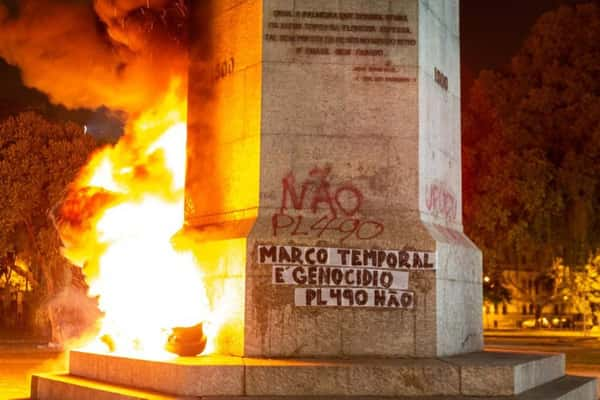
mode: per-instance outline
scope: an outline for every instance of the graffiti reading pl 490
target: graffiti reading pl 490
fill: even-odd
[[[338,185],[332,185],[330,181],[331,168],[327,166],[322,168],[316,167],[311,170],[304,181],[297,183],[294,172],[288,173],[282,180],[282,189],[281,206],[279,212],[272,216],[273,235],[277,236],[283,233],[293,236],[307,236],[321,238],[326,232],[339,235],[339,241],[343,242],[351,237],[362,240],[372,239],[380,235],[384,230],[384,226],[381,222],[361,218],[360,212],[364,197],[362,192],[355,186],[350,183],[345,183]],[[309,215],[301,215],[303,210]]]

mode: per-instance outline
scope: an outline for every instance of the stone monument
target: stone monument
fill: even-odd
[[[69,375],[33,377],[32,399],[83,399],[109,393],[113,398],[150,398],[158,392],[171,396],[381,396],[437,399],[475,396],[560,399],[595,399],[595,380],[564,376],[564,355],[483,353],[481,253],[463,232],[461,186],[459,14],[458,0],[215,0],[194,2],[190,73],[186,217],[188,230],[212,254],[221,254],[221,262],[210,264],[207,280],[209,297],[234,299],[218,342],[220,356],[184,358],[167,363],[72,352]]]
[[[481,253],[461,231],[460,92],[458,9],[457,1],[290,1],[211,2],[200,15],[202,31],[191,52],[188,182],[188,224],[206,234],[206,239],[245,237],[245,267],[225,279],[239,279],[239,290],[245,290],[243,323],[238,324],[244,341],[226,351],[236,355],[270,357],[355,355],[432,357],[482,350],[481,291]]]

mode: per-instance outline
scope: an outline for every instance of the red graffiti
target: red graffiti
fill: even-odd
[[[426,196],[426,207],[434,215],[443,217],[446,221],[455,221],[457,216],[457,201],[453,193],[440,184],[432,184],[427,187]]]
[[[311,170],[307,179],[302,182],[299,189],[296,184],[296,180],[292,171],[282,179],[282,184],[283,192],[280,213],[283,214],[289,209],[288,198],[294,210],[303,210],[307,204],[312,212],[317,214],[317,211],[324,208],[335,218],[340,213],[346,216],[350,217],[356,214],[362,206],[363,196],[361,192],[355,187],[348,183],[333,188],[328,179],[331,171],[331,167],[327,166],[323,168],[316,167]],[[308,204],[305,202],[307,198],[308,193]]]
[[[273,236],[285,233],[292,236],[307,236],[320,238],[325,234],[338,236],[340,243],[352,237],[362,240],[372,239],[380,235],[384,230],[383,224],[372,220],[363,220],[357,217],[362,206],[364,197],[361,191],[349,182],[338,185],[332,185],[330,181],[331,166],[326,166],[322,168],[316,167],[311,170],[304,181],[297,183],[293,172],[288,173],[282,180],[282,198],[281,207],[278,213],[272,216]],[[308,218],[303,211],[316,216]]]
[[[339,241],[343,242],[353,236],[357,239],[364,240],[373,239],[382,234],[384,230],[383,224],[377,221],[363,220],[351,218],[343,218],[331,217],[327,215],[312,223],[305,220],[302,215],[293,216],[285,214],[274,214],[271,220],[273,227],[273,235],[278,236],[283,230],[292,236],[310,236],[319,238],[323,236],[327,231],[339,236]]]

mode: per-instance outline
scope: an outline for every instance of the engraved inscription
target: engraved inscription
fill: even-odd
[[[217,81],[225,78],[230,75],[234,73],[235,67],[235,59],[232,57],[228,59],[220,62],[215,65],[214,72],[214,80]]]
[[[297,43],[318,43],[336,45],[365,45],[388,46],[416,46],[416,40],[413,36],[409,26],[392,24],[405,24],[409,21],[406,15],[398,14],[380,14],[304,11],[275,10],[272,14],[273,20],[268,22],[265,37],[266,41],[273,41]],[[346,55],[351,55],[353,50],[357,53],[366,49],[349,49],[350,52],[339,52],[340,48],[334,48],[325,54]],[[380,56],[385,56],[383,49],[378,49],[371,55]],[[333,20],[316,23],[311,19]],[[305,54],[316,54],[306,48]],[[390,37],[390,35],[404,35],[400,37]],[[374,34],[377,36],[367,35],[363,36],[358,34]]]
[[[407,15],[398,13],[390,14],[309,10],[294,10],[276,9],[270,13],[266,22],[264,39],[268,42],[289,45],[290,52],[299,57],[319,58],[330,57],[358,61],[354,64],[367,64],[363,67],[352,67],[355,81],[371,83],[401,83],[415,81],[415,79],[402,76],[399,70],[391,66],[390,58],[395,49],[415,47],[417,43],[415,34],[410,27]]]

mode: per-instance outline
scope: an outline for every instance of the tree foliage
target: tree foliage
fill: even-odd
[[[580,267],[572,267],[564,265],[561,259],[556,261],[553,267],[553,271],[559,295],[563,297],[565,303],[570,305],[578,313],[582,314],[584,321],[588,320],[588,316],[593,315],[600,320],[600,250],[597,253],[589,257],[587,263]],[[583,323],[584,331],[587,323]]]
[[[51,122],[34,113],[23,113],[15,117],[11,117],[0,123],[0,186],[2,190],[2,207],[0,207],[0,252],[15,251],[21,259],[27,260],[33,271],[34,277],[40,284],[40,290],[50,295],[56,293],[69,277],[68,266],[60,255],[60,243],[48,213],[60,199],[80,168],[86,161],[96,145],[94,138],[85,134],[80,126],[70,123],[59,123]]]
[[[484,301],[489,302],[495,305],[503,303],[510,303],[512,299],[512,296],[510,291],[503,283],[501,276],[495,276],[492,278],[487,277],[484,281],[483,287],[483,291]]]
[[[544,15],[538,20],[522,48],[505,71],[483,71],[474,84],[463,118],[463,148],[465,215],[465,230],[484,251],[484,265],[490,273],[505,266],[536,265],[549,268],[554,258],[560,257],[570,264],[583,264],[591,252],[600,245],[600,110],[600,7],[594,3],[571,7],[565,6]]]

